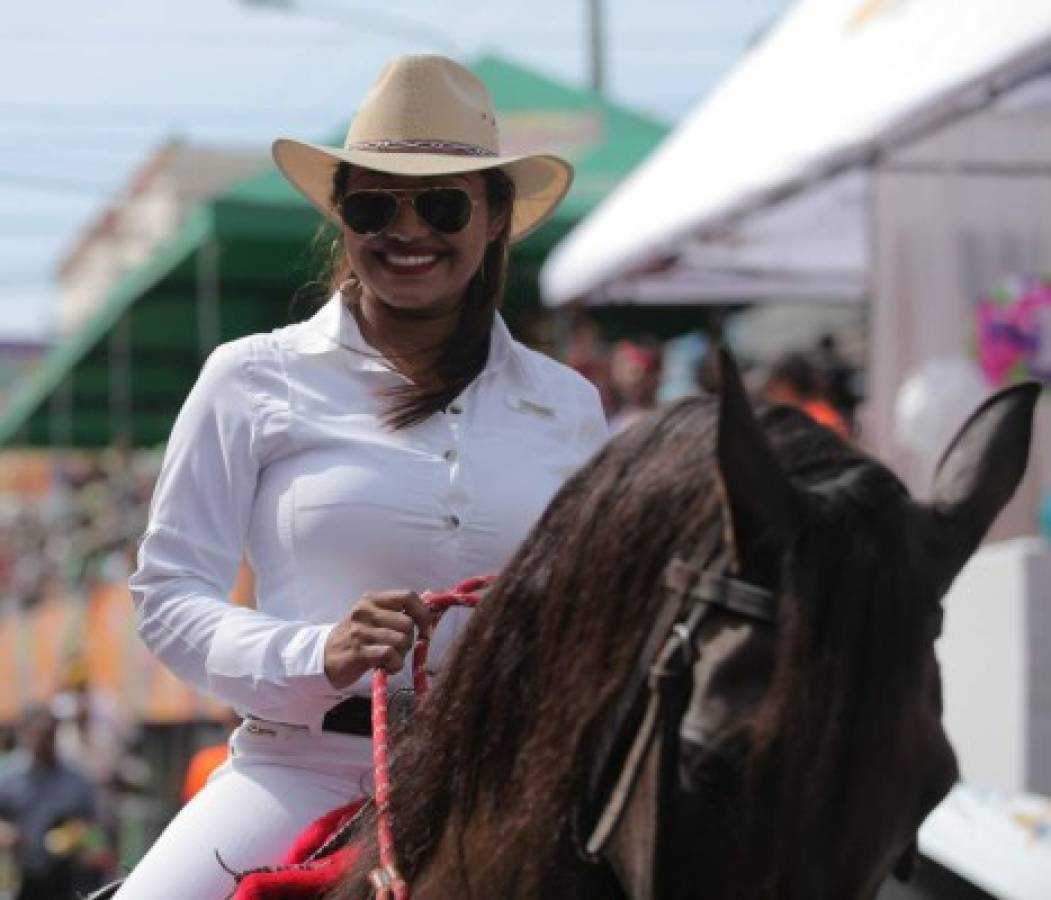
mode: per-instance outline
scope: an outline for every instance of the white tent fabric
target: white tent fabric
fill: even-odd
[[[556,248],[540,275],[545,301],[552,305],[591,295],[626,274],[652,267],[655,261],[674,259],[687,244],[726,235],[743,214],[770,206],[800,190],[868,162],[879,152],[986,102],[990,94],[1030,73],[1051,48],[1051,2],[1043,0],[801,0],[729,76],[606,201]],[[814,253],[800,277],[821,280],[830,271],[847,275],[855,288],[865,266],[856,266],[857,236],[844,254]],[[736,233],[736,242],[746,244],[748,236]]]
[[[592,298],[594,302],[624,302],[676,304],[735,302],[743,300],[863,301],[868,293],[867,261],[869,240],[867,179],[862,171],[852,170],[819,184],[780,203],[755,212],[736,226],[684,243],[670,263],[616,279]]]
[[[868,447],[893,467],[915,493],[925,494],[942,447],[933,445],[923,454],[899,441],[896,412],[903,383],[933,361],[956,361],[978,366],[983,338],[979,325],[981,305],[1002,292],[1013,296],[1021,283],[1051,275],[1051,73],[1024,85],[984,111],[952,123],[880,161],[870,177],[870,202],[874,252],[869,271],[874,287],[870,316],[866,419],[863,430]],[[1051,392],[1046,392],[1037,414],[1027,476],[994,528],[994,539],[1034,533],[1042,504],[1051,501]],[[1051,347],[1050,320],[1031,335],[1040,347]],[[948,410],[948,403],[937,402],[931,414]],[[991,387],[1004,381],[987,377]]]
[[[1051,876],[1051,809],[1046,798],[1023,794],[1006,795],[980,790],[962,784],[956,786],[947,798],[925,821],[919,833],[919,847],[923,854],[964,877],[974,885],[1002,900],[1047,900]]]

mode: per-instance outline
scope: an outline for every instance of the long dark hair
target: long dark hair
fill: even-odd
[[[496,313],[502,304],[509,254],[510,214],[515,198],[514,182],[498,168],[482,171],[490,215],[507,212],[506,222],[500,233],[486,247],[481,265],[467,285],[460,308],[458,324],[436,360],[434,368],[436,383],[425,386],[408,383],[388,389],[383,396],[390,402],[384,411],[384,422],[390,429],[401,429],[418,423],[449,405],[485,367],[488,356],[490,334]],[[356,277],[345,249],[341,232],[329,242],[327,263],[325,267],[328,297],[341,291],[341,287]],[[334,172],[330,201],[336,210],[346,192],[353,169],[348,163],[339,163]],[[355,303],[356,297],[344,296],[344,303]]]
[[[600,867],[583,865],[575,853],[571,822],[576,802],[586,789],[595,743],[659,609],[661,576],[672,557],[716,559],[728,553],[715,462],[716,405],[707,397],[685,400],[615,438],[559,492],[468,626],[454,658],[395,750],[391,805],[400,870],[411,882],[435,862],[464,880],[454,895],[470,896],[465,859],[486,866],[484,896],[510,899],[547,896],[570,900],[619,896]],[[907,540],[900,528],[905,491],[889,472],[793,410],[773,410],[760,419],[788,476],[824,497],[809,513],[792,545],[776,549],[771,570],[784,572],[779,589],[788,594],[777,638],[778,665],[771,694],[753,723],[751,777],[736,801],[761,813],[740,825],[730,852],[772,836],[777,836],[734,885],[742,890],[712,896],[761,896],[770,872],[795,880],[800,866],[825,864],[800,820],[845,823],[847,802],[883,772],[879,764],[892,712],[912,683],[917,607],[900,559],[881,555]],[[341,900],[370,897],[367,875],[378,859],[369,825],[358,865],[333,896]],[[770,796],[770,775],[788,771],[794,785]],[[797,882],[783,896],[803,897]]]

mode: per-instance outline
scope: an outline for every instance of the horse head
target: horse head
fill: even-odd
[[[587,857],[607,860],[631,900],[760,897],[793,900],[874,896],[888,872],[908,870],[919,824],[958,778],[955,758],[941,724],[941,683],[933,644],[941,629],[943,596],[1017,486],[1025,470],[1038,387],[1024,384],[994,394],[963,425],[940,461],[930,503],[917,503],[887,470],[786,408],[754,414],[729,353],[718,355],[716,461],[724,540],[671,560],[662,587],[667,594],[600,746],[578,824]]]

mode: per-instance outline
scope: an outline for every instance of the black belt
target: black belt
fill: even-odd
[[[372,733],[372,704],[370,699],[362,696],[353,696],[342,701],[325,714],[322,725],[322,731],[334,732],[364,737],[370,737]]]

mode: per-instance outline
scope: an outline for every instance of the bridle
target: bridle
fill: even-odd
[[[699,640],[702,626],[717,610],[773,627],[777,620],[776,596],[771,590],[674,558],[665,571],[664,584],[667,594],[641,652],[614,706],[614,715],[599,744],[597,762],[585,801],[579,809],[575,825],[579,853],[589,863],[609,862],[607,848],[623,819],[652,752],[658,754],[651,858],[644,885],[620,885],[631,900],[658,900],[661,895],[661,811],[669,801],[678,764],[680,729],[693,687],[693,668],[704,649]],[[637,716],[640,703],[645,703],[640,721]]]

